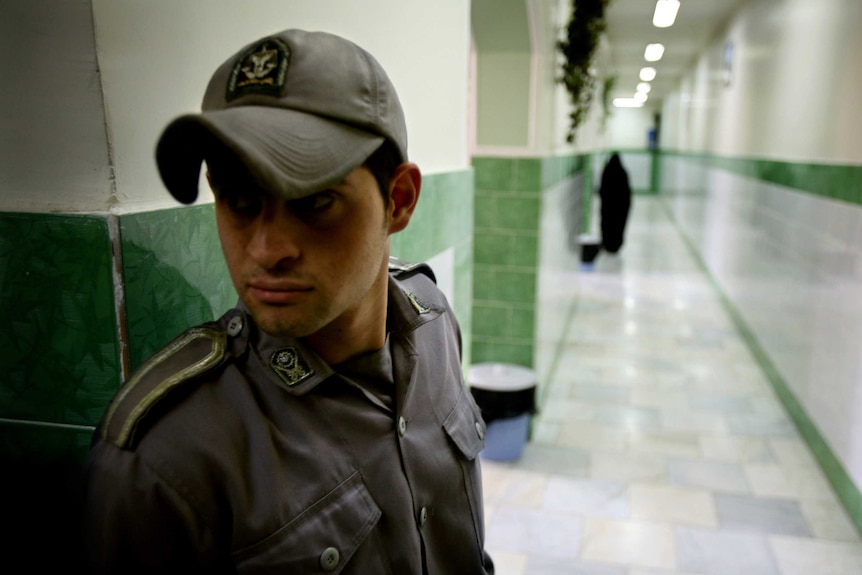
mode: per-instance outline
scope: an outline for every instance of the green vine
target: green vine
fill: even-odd
[[[570,114],[570,124],[566,142],[573,142],[576,130],[585,120],[591,105],[595,88],[595,78],[590,69],[590,64],[599,43],[600,37],[606,27],[604,12],[611,0],[574,0],[571,18],[568,24],[566,37],[556,44],[564,58],[561,81],[569,93],[573,108]]]
[[[601,99],[603,115],[602,116],[602,130],[604,130],[607,120],[611,114],[612,110],[612,100],[611,95],[618,79],[617,75],[604,77],[602,88]]]

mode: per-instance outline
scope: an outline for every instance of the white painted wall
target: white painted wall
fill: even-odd
[[[860,348],[862,340],[862,231],[862,208],[709,167],[684,157],[666,157],[662,173],[663,195],[680,228],[698,252],[722,290],[732,302],[787,385],[858,487],[862,486],[862,367]]]
[[[738,309],[805,410],[856,483],[862,489],[862,365],[859,360],[862,281],[859,273],[862,208],[711,168],[683,157],[664,159],[662,187],[679,224],[699,250],[708,268]],[[855,0],[752,0],[745,2],[725,30],[701,56],[663,107],[662,148],[667,149],[805,163],[862,165],[862,115],[859,111],[859,96],[862,85],[862,2]],[[725,83],[722,52],[729,41],[734,47],[730,83]]]
[[[33,206],[34,211],[60,211],[74,204],[74,199],[82,198],[89,207],[107,204],[111,191],[105,123],[97,70],[92,18],[89,0],[58,2],[51,0],[4,0],[0,8],[0,76],[4,80],[0,92],[0,211]]]
[[[662,148],[671,150],[702,151],[737,157],[754,157],[832,163],[862,163],[862,116],[859,112],[858,98],[862,84],[859,64],[862,52],[862,2],[843,0],[758,0],[744,3],[727,28],[700,57],[692,70],[684,77],[677,92],[665,100],[663,111]],[[724,80],[723,51],[728,42],[733,44],[732,75],[729,85]]]
[[[68,0],[5,0],[0,26],[0,66],[4,79],[1,112],[6,135],[0,142],[0,209],[25,211],[130,212],[177,205],[163,189],[153,160],[155,144],[163,127],[176,116],[198,110],[205,86],[215,68],[242,46],[265,35],[292,27],[330,31],[351,39],[376,56],[392,78],[404,106],[410,138],[409,154],[426,173],[464,169],[468,166],[466,105],[469,45],[469,3],[458,0],[364,0],[358,3],[341,0],[255,0],[243,3],[230,0],[91,0]],[[113,157],[117,196],[112,201],[108,149]],[[25,146],[10,133],[26,134]],[[97,55],[102,82],[95,71]]]
[[[556,95],[559,85],[555,80],[559,75],[557,51],[556,44],[561,24],[565,17],[561,10],[559,0],[526,0],[529,18],[531,42],[533,52],[531,66],[538,85],[544,88],[535,91],[532,101],[535,119],[532,124],[531,138],[539,152],[543,155],[553,154],[557,146],[555,120]]]
[[[606,137],[601,128],[601,108],[599,88],[596,93],[590,114],[578,129],[573,143],[566,142],[571,108],[570,97],[559,81],[561,59],[555,43],[562,38],[572,9],[572,0],[516,0],[525,4],[530,44],[529,48],[520,46],[518,53],[482,54],[483,46],[473,46],[473,58],[477,68],[473,73],[475,79],[485,79],[482,65],[491,63],[496,93],[510,90],[500,98],[506,102],[493,102],[494,98],[473,93],[471,114],[475,115],[472,131],[472,153],[477,156],[538,157],[588,152],[603,147]],[[610,70],[609,47],[604,37],[593,59],[597,75],[600,79]],[[511,22],[483,20],[482,26],[488,28],[512,26]],[[513,13],[495,11],[492,15],[481,14],[483,18],[514,18]],[[521,30],[525,23],[518,20],[516,29]]]
[[[117,178],[123,204],[132,209],[165,202],[151,158],[161,128],[176,115],[197,109],[204,87],[215,68],[243,45],[262,36],[290,27],[329,31],[343,36],[366,48],[381,62],[398,90],[407,118],[410,157],[426,172],[462,169],[469,164],[466,147],[466,105],[469,39],[469,4],[456,0],[429,3],[418,0],[367,0],[349,3],[339,0],[257,0],[243,3],[224,0],[209,2],[204,12],[200,3],[187,0],[140,0],[133,2],[95,0],[94,6],[107,109],[115,153]]]
[[[605,146],[609,149],[648,149],[648,131],[654,127],[654,111],[648,108],[613,108],[605,129]]]
[[[477,58],[477,127],[476,142],[479,149],[499,147],[528,149],[534,146],[530,136],[536,117],[531,105],[531,55],[529,51],[486,52],[480,49]]]

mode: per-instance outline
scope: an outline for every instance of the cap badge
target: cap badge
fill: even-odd
[[[308,365],[298,351],[293,347],[285,347],[277,350],[273,353],[270,359],[270,366],[281,379],[289,386],[295,386],[315,373]]]
[[[242,53],[236,61],[229,77],[226,98],[228,102],[248,94],[261,94],[273,96],[281,96],[284,92],[291,51],[283,41],[277,38],[270,38],[261,41]]]

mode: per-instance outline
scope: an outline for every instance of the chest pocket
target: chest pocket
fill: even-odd
[[[254,545],[234,553],[233,558],[239,574],[291,573],[297,574],[314,573],[340,574],[377,523],[382,513],[371,497],[358,474],[354,474],[325,496],[270,536]],[[362,558],[363,563],[371,561],[370,572],[383,573],[387,571],[379,554],[370,549]],[[374,565],[375,561],[380,562],[379,569]]]
[[[444,422],[443,426],[450,438],[467,460],[474,460],[479,453],[484,447],[485,425],[478,407],[469,393],[465,390],[461,395],[455,407]]]

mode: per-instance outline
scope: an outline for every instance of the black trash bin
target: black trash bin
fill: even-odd
[[[601,250],[601,239],[596,236],[588,234],[581,234],[578,239],[579,239],[581,262],[585,264],[592,264],[595,260]]]
[[[479,455],[486,459],[501,461],[512,461],[520,458],[528,437],[530,416],[535,412],[535,391],[537,383],[535,373],[526,367],[501,363],[479,363],[470,367],[468,375],[468,382],[472,394],[481,411],[487,427],[485,435],[485,448]]]

